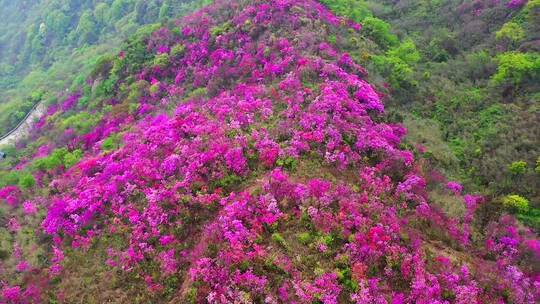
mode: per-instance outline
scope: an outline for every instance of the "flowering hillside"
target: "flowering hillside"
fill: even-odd
[[[434,175],[416,150],[401,143],[407,131],[400,125],[387,124],[382,94],[366,81],[368,72],[331,41],[338,40],[351,48],[372,45],[362,33],[362,25],[335,16],[324,6],[313,0],[259,0],[251,1],[220,1],[175,23],[148,34],[135,34],[119,55],[101,60],[85,85],[58,104],[51,104],[46,115],[36,124],[28,141],[17,144],[18,159],[11,159],[9,169],[0,173],[0,201],[3,205],[1,301],[8,303],[405,303],[535,303],[540,300],[540,243],[536,235],[507,215],[490,214],[489,198],[465,193],[461,185]],[[453,203],[452,211],[440,207],[437,199]]]

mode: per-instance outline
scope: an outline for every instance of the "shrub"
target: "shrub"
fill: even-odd
[[[496,39],[499,40],[508,41],[514,43],[515,43],[519,42],[525,38],[525,32],[521,25],[515,22],[509,22],[504,24],[502,28],[498,31],[496,33]]]
[[[391,32],[391,26],[386,22],[378,18],[374,17],[366,17],[363,22],[363,31],[374,41],[379,45],[384,48],[389,48],[395,46],[399,43],[398,37]]]
[[[178,44],[174,46],[171,51],[171,55],[174,57],[182,57],[184,55],[185,51],[185,46],[182,44]]]
[[[83,152],[80,150],[75,150],[75,151],[68,153],[64,156],[64,164],[65,168],[70,168],[77,164],[82,158],[83,156]]]
[[[91,114],[87,112],[81,112],[69,117],[64,120],[61,124],[64,129],[72,128],[79,134],[83,134],[88,133],[91,129],[93,127],[98,123],[101,118],[100,115]]]
[[[321,0],[320,2],[324,4],[337,14],[344,16],[356,22],[362,22],[366,18],[372,16],[372,13],[365,1],[351,0]]]
[[[273,233],[272,236],[271,235],[273,241],[274,241],[283,247],[286,248],[287,246],[286,242],[282,235],[278,233]]]
[[[115,150],[116,149],[119,147],[119,143],[120,139],[118,134],[113,134],[104,140],[101,147],[103,151],[107,151],[106,152]]]
[[[32,174],[28,173],[27,173],[20,177],[20,178],[18,183],[19,187],[24,189],[28,189],[32,188],[35,184],[36,182]]]
[[[299,242],[304,245],[307,245],[312,242],[313,239],[310,233],[309,232],[299,233],[298,238]]]
[[[527,163],[524,161],[517,161],[512,163],[511,163],[508,168],[511,173],[515,175],[518,175],[523,174],[526,172],[527,168]]]
[[[169,59],[169,55],[166,53],[162,53],[155,56],[154,60],[153,64],[156,66],[163,68],[169,65],[170,60]]]
[[[527,212],[529,208],[529,201],[525,198],[521,196],[517,195],[507,195],[502,201],[504,206],[514,212],[523,213]]]
[[[408,40],[387,51],[385,56],[374,56],[373,58],[375,65],[381,74],[387,78],[392,87],[397,88],[415,85],[416,83],[413,77],[415,72],[411,66],[420,61],[421,57],[414,42],[412,40]]]
[[[66,148],[62,148],[54,150],[48,157],[46,157],[42,158],[35,161],[34,164],[35,167],[41,170],[49,170],[54,169],[58,167],[63,164],[64,164],[64,158],[65,156],[68,152]]]
[[[518,85],[527,77],[538,77],[540,74],[540,58],[539,54],[514,52],[507,52],[497,56],[498,68],[496,73],[492,78],[493,84],[502,84],[509,81],[511,84]]]

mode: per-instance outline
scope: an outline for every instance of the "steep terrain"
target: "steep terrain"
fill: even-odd
[[[427,0],[410,1],[322,0],[335,11],[363,24],[366,34],[380,45],[380,51],[369,55],[373,58],[367,66],[374,81],[387,84],[383,91],[389,95],[388,102],[392,120],[404,123],[411,132],[407,138],[415,144],[421,144],[426,150],[426,156],[446,175],[463,181],[467,188],[482,192],[498,201],[503,201],[513,194],[530,203],[530,207],[518,215],[523,222],[540,230],[540,127],[540,53],[540,0],[497,1],[487,0],[470,1],[454,0],[431,1]]]
[[[368,63],[372,58],[357,55],[379,52],[379,44],[364,25],[334,15],[328,8],[313,0],[218,1],[198,12],[152,32],[133,35],[118,56],[105,56],[96,64],[89,78],[60,102],[52,103],[27,138],[19,142],[0,167],[2,288],[1,300],[10,303],[369,303],[534,303],[540,300],[540,243],[536,235],[507,214],[502,205],[477,195],[466,193],[460,184],[435,174],[424,149],[403,143],[407,130],[401,125],[390,123],[385,113],[383,88],[369,84],[369,74],[360,64]]]
[[[58,93],[70,88],[76,88],[84,81],[96,60],[102,55],[118,51],[122,41],[142,28],[160,22],[165,22],[174,16],[178,18],[211,2],[207,0],[104,0],[99,1],[89,0],[0,0],[0,79],[0,136],[15,127],[33,106],[41,100],[54,101]]]

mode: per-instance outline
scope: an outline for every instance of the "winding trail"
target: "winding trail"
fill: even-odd
[[[40,102],[34,106],[34,107],[19,124],[19,125],[4,135],[0,137],[0,146],[15,144],[18,140],[22,138],[28,134],[35,120],[40,117],[45,113],[47,108],[44,102]]]

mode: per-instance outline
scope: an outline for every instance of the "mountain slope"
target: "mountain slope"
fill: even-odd
[[[4,134],[19,123],[28,111],[40,100],[54,101],[58,94],[70,88],[79,86],[87,76],[96,60],[102,55],[118,51],[122,41],[144,26],[161,22],[166,22],[173,16],[180,17],[211,2],[206,0],[195,1],[189,0],[174,1],[164,0],[104,0],[100,1],[86,0],[75,1],[61,0],[30,1],[0,0],[0,26],[2,30],[0,37],[0,134]]]
[[[5,270],[2,275],[4,301],[16,303],[38,301],[76,302],[285,303],[533,303],[538,300],[538,238],[507,215],[500,218],[489,214],[491,206],[479,196],[465,194],[460,184],[430,174],[429,164],[417,159],[421,151],[408,150],[400,143],[407,131],[401,126],[386,122],[381,94],[366,81],[368,73],[343,50],[373,49],[376,45],[362,34],[362,25],[337,17],[316,1],[221,1],[156,32],[132,37],[123,52],[100,61],[84,85],[60,103],[51,106],[26,140],[18,144],[16,156],[2,164],[0,198],[5,203],[2,253]],[[441,210],[439,200],[453,204],[453,210]],[[333,42],[346,45],[337,50]]]

